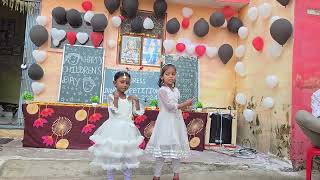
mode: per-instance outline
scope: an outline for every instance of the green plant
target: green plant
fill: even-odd
[[[99,96],[92,96],[90,99],[91,103],[99,103]]]
[[[199,101],[195,103],[195,107],[198,108],[203,108],[203,104]]]
[[[28,101],[32,101],[34,98],[33,94],[27,91],[24,91],[22,95],[23,100]]]
[[[158,100],[157,99],[153,99],[153,101],[152,99],[149,105],[151,106],[158,107]]]

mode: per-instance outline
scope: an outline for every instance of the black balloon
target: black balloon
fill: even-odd
[[[92,17],[91,21],[91,25],[92,27],[94,32],[103,32],[107,26],[108,25],[108,21],[105,15],[103,14],[96,14]]]
[[[243,26],[243,25],[242,21],[238,18],[236,17],[232,17],[229,21],[227,25],[227,28],[230,32],[234,33],[238,33],[239,28]]]
[[[270,33],[273,39],[277,42],[282,45],[284,45],[291,36],[292,34],[293,28],[291,22],[286,19],[281,18],[273,22],[270,28]]]
[[[47,29],[40,25],[36,25],[32,27],[29,34],[31,41],[38,47],[39,47],[45,43],[48,39],[48,34]]]
[[[81,26],[82,24],[82,19],[81,15],[79,11],[75,9],[71,9],[66,12],[66,17],[68,22],[72,27],[76,28]]]
[[[207,21],[203,18],[199,19],[194,25],[193,30],[195,34],[199,37],[203,37],[207,35],[209,31],[209,25]]]
[[[28,75],[30,79],[35,80],[41,80],[44,74],[44,72],[42,68],[37,64],[35,63],[31,65],[28,69]]]
[[[221,46],[218,51],[218,54],[221,60],[224,64],[227,64],[229,60],[230,60],[233,55],[233,50],[232,46],[228,44],[225,44]]]
[[[104,0],[104,3],[106,8],[110,14],[112,14],[119,8],[120,4],[120,0]]]
[[[173,18],[171,19],[167,22],[166,27],[167,32],[171,34],[175,34],[179,31],[180,27],[180,24],[178,20],[176,19],[178,18]]]
[[[163,18],[165,16],[167,9],[167,4],[166,0],[156,0],[154,3],[153,7],[154,11],[156,17],[161,18]]]
[[[57,24],[64,25],[67,23],[66,14],[66,10],[62,7],[55,7],[52,11],[52,16],[54,20],[55,20]]]
[[[124,0],[122,1],[121,14],[124,16],[130,18],[132,18],[136,16],[138,10],[139,2],[138,0]]]
[[[210,24],[214,27],[218,27],[222,26],[225,22],[225,17],[223,13],[219,12],[214,12],[210,17]]]
[[[135,17],[131,22],[131,30],[132,32],[141,33],[143,30],[143,20],[139,17]]]
[[[290,0],[276,0],[283,6],[287,6],[289,4]]]

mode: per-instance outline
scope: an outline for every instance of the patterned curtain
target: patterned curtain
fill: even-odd
[[[18,11],[21,13],[28,14],[33,14],[36,8],[36,4],[39,3],[40,0],[2,0],[2,5],[7,7],[11,10]]]

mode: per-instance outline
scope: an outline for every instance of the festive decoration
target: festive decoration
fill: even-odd
[[[224,23],[221,27],[222,28],[227,28],[228,22],[226,19]]]
[[[44,74],[44,72],[42,68],[37,64],[35,63],[31,65],[28,70],[28,75],[30,79],[35,80],[41,80]]]
[[[242,38],[243,40],[247,38],[249,31],[248,33],[248,28],[244,26],[243,26],[241,27],[240,27],[238,31],[238,34],[241,40]]]
[[[214,27],[220,27],[224,24],[226,19],[225,18],[224,14],[220,12],[214,12],[210,17],[210,24]]]
[[[122,22],[121,18],[118,16],[113,16],[111,20],[113,26],[117,28],[120,27],[120,26]]]
[[[188,119],[190,117],[190,113],[188,112],[183,112],[182,115],[184,120]]]
[[[175,41],[173,40],[164,40],[163,42],[163,46],[164,48],[166,53],[169,53],[174,49],[175,45]]]
[[[155,121],[151,121],[146,127],[144,130],[144,133],[143,133],[145,137],[149,139],[151,136],[155,125]]]
[[[108,21],[106,16],[103,14],[96,14],[92,17],[91,21],[91,25],[93,29],[94,32],[103,32],[107,26],[108,25]]]
[[[56,144],[56,148],[59,149],[67,149],[69,145],[69,141],[66,139],[60,139]]]
[[[86,44],[87,40],[88,42],[89,36],[87,33],[84,32],[78,32],[76,35],[76,37],[80,44]]]
[[[102,116],[100,113],[96,113],[92,114],[89,118],[89,122],[91,123],[95,123],[101,120]]]
[[[139,115],[141,116],[137,116],[134,120],[135,124],[139,124],[145,121],[145,119],[146,121],[148,117],[145,115]]]
[[[59,30],[55,28],[52,28],[51,31],[51,36],[53,40],[53,44],[56,46],[59,46],[60,41],[64,39],[66,35],[66,32],[63,30]]]
[[[112,49],[112,48],[116,47],[117,43],[115,40],[108,40],[108,41],[107,43],[108,47]]]
[[[206,50],[206,46],[202,45],[199,45],[195,47],[195,51],[199,57],[201,57],[205,54]]]
[[[238,58],[242,58],[244,55],[246,51],[246,47],[243,45],[239,45],[235,50],[235,56]]]
[[[78,110],[75,114],[75,119],[79,121],[82,121],[86,119],[88,114],[87,113],[84,109],[80,109],[82,110]]]
[[[243,112],[244,119],[248,122],[252,122],[254,119],[255,114],[253,110],[249,109],[245,109]]]
[[[192,43],[188,43],[186,46],[186,49],[187,55],[188,53],[191,57],[195,52],[195,47]]]
[[[208,47],[207,45],[206,51],[206,55],[210,58],[212,58],[216,56],[218,52],[218,48],[214,47]]]
[[[268,3],[264,3],[258,7],[259,15],[261,17],[266,18],[270,17],[272,10],[272,6]]]
[[[81,132],[85,134],[91,133],[96,126],[93,124],[88,124],[83,127]]]
[[[52,11],[52,16],[54,20],[55,20],[57,24],[64,25],[67,23],[66,14],[66,10],[62,7],[55,7]]]
[[[258,17],[258,8],[256,8],[255,6],[250,8],[249,9],[247,13],[248,18],[252,21],[256,21]]]
[[[32,82],[31,87],[34,94],[37,95],[41,94],[44,90],[45,89],[45,85],[43,83],[37,82]]]
[[[278,2],[283,6],[287,6],[289,4],[290,0],[277,0],[277,2]]]
[[[188,18],[183,18],[182,22],[182,26],[185,30],[186,29],[189,27],[190,23],[190,19]]]
[[[271,42],[273,43],[269,44],[268,49],[269,54],[274,58],[277,58],[281,56],[283,48],[281,45],[276,42]]]
[[[44,109],[40,112],[40,115],[43,117],[49,117],[53,115],[54,111],[52,108],[46,108]]]
[[[90,35],[91,40],[93,45],[95,46],[93,47],[99,47],[101,43],[103,40],[103,33],[99,32],[91,32]]]
[[[91,24],[91,19],[93,18],[94,14],[92,11],[87,11],[84,16],[84,21],[87,23]]]
[[[36,104],[28,104],[26,108],[27,112],[32,115],[36,114],[37,112],[38,114],[39,108],[40,107]]]
[[[46,51],[38,50],[33,50],[32,55],[36,61],[38,63],[42,63],[46,60],[47,56],[47,55]]]
[[[46,41],[47,43],[48,38],[48,34],[47,29],[40,25],[36,25],[32,27],[29,34],[31,41],[38,47],[42,46]]]
[[[184,51],[186,47],[184,43],[179,42],[178,44],[177,42],[176,49],[177,51],[181,53]]]
[[[33,126],[34,127],[39,128],[40,127],[44,127],[42,126],[48,122],[46,119],[42,118],[38,118],[38,119],[34,121]]]
[[[255,38],[254,39],[252,42],[253,47],[258,51],[261,52],[263,50],[264,44],[264,39],[263,41],[262,37],[259,36]]]
[[[163,18],[165,16],[167,9],[167,5],[166,0],[156,0],[153,5],[153,9],[155,14],[155,17],[159,18]]]
[[[82,19],[81,15],[79,11],[75,9],[71,9],[66,12],[66,17],[67,21],[70,25],[71,26],[74,28],[77,28],[81,26],[82,24]]]
[[[53,145],[54,141],[53,142],[53,137],[51,136],[42,136],[43,144],[44,144],[48,147]]]
[[[231,17],[236,13],[235,10],[234,8],[233,10],[233,8],[229,6],[224,6],[226,7],[223,7],[222,11],[224,15],[227,19]]]
[[[198,36],[199,37],[203,37],[207,35],[209,31],[209,25],[207,21],[203,18],[199,19],[194,25],[193,30],[194,34]]]
[[[166,29],[169,34],[175,34],[179,31],[180,27],[180,24],[178,20],[176,19],[178,18],[173,18],[169,20],[166,25]]]
[[[270,33],[273,39],[279,43],[280,45],[284,45],[291,36],[292,34],[293,28],[291,23],[286,19],[281,18],[273,22],[270,29]]]
[[[74,45],[77,39],[76,34],[77,36],[76,32],[68,32],[67,35],[67,39],[70,45]]]
[[[221,46],[220,47],[218,51],[218,54],[221,60],[224,64],[227,64],[229,60],[230,60],[233,55],[233,50],[232,46],[229,45],[229,44],[225,44]]]
[[[138,16],[134,18],[131,22],[131,32],[140,33],[143,31],[143,22],[141,18],[142,17],[138,17]]]
[[[182,14],[184,18],[190,18],[193,14],[193,10],[191,8],[185,7],[182,9]]]
[[[246,71],[245,66],[243,62],[237,62],[234,68],[236,73],[240,76],[242,77],[246,76]]]
[[[270,23],[271,26],[272,24],[272,23],[281,18],[278,16],[272,16],[270,19],[269,23]]]
[[[47,23],[47,17],[45,16],[38,16],[36,19],[37,24],[43,26],[45,26]]]
[[[112,14],[119,8],[120,4],[120,0],[104,0],[104,4],[109,13]]]
[[[273,75],[268,75],[265,80],[266,83],[268,87],[272,89],[273,88],[277,87],[279,82],[278,83],[278,79],[277,76]]]
[[[93,6],[91,1],[90,0],[86,0],[82,2],[82,8],[86,11],[91,11]]]
[[[139,1],[137,0],[123,0],[122,3],[122,10],[121,14],[126,17],[131,18],[135,17],[137,13],[139,4]]]
[[[23,100],[28,101],[32,101],[34,98],[32,94],[33,93],[27,92],[29,91],[24,91],[22,94],[22,96]]]
[[[266,108],[270,109],[274,106],[274,102],[273,98],[269,97],[265,97],[262,102],[262,106]]]
[[[54,134],[59,137],[62,137],[68,134],[70,131],[72,127],[72,123],[71,122],[68,118],[64,117],[60,117],[54,121],[52,126],[52,130],[53,134]]]
[[[27,64],[23,63],[23,65],[22,63],[20,67],[22,70],[26,70],[28,68]]]
[[[237,93],[236,98],[235,99],[237,103],[241,105],[245,105],[247,101],[246,95],[242,93]]]
[[[229,21],[227,27],[230,32],[234,33],[238,33],[239,28],[243,26],[243,25],[242,21],[238,18],[236,17],[232,17]]]

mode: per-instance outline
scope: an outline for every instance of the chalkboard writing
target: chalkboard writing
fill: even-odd
[[[181,95],[180,99],[180,103],[190,98],[198,98],[198,91],[199,87],[198,72],[199,67],[198,66],[198,61],[197,57],[182,56],[174,55],[166,55],[165,58],[165,63],[170,63],[175,65],[177,69],[176,86],[179,90]]]
[[[103,76],[104,56],[104,48],[95,48],[87,46],[76,46],[65,45],[64,50],[63,56],[63,60],[60,84],[59,99],[60,102],[85,103],[89,103],[92,96],[97,96],[101,97],[102,83]]]
[[[147,106],[149,105],[151,100],[156,99],[157,99],[157,93],[159,88],[157,84],[159,77],[160,72],[136,71],[128,71],[131,76],[132,80],[131,79],[131,84],[127,92],[128,95],[134,95],[138,97],[140,101],[143,105]],[[109,69],[105,69],[105,75],[104,90],[103,101],[107,103],[107,96],[112,93],[114,92],[115,88],[113,84],[113,80],[115,73],[119,70]]]

